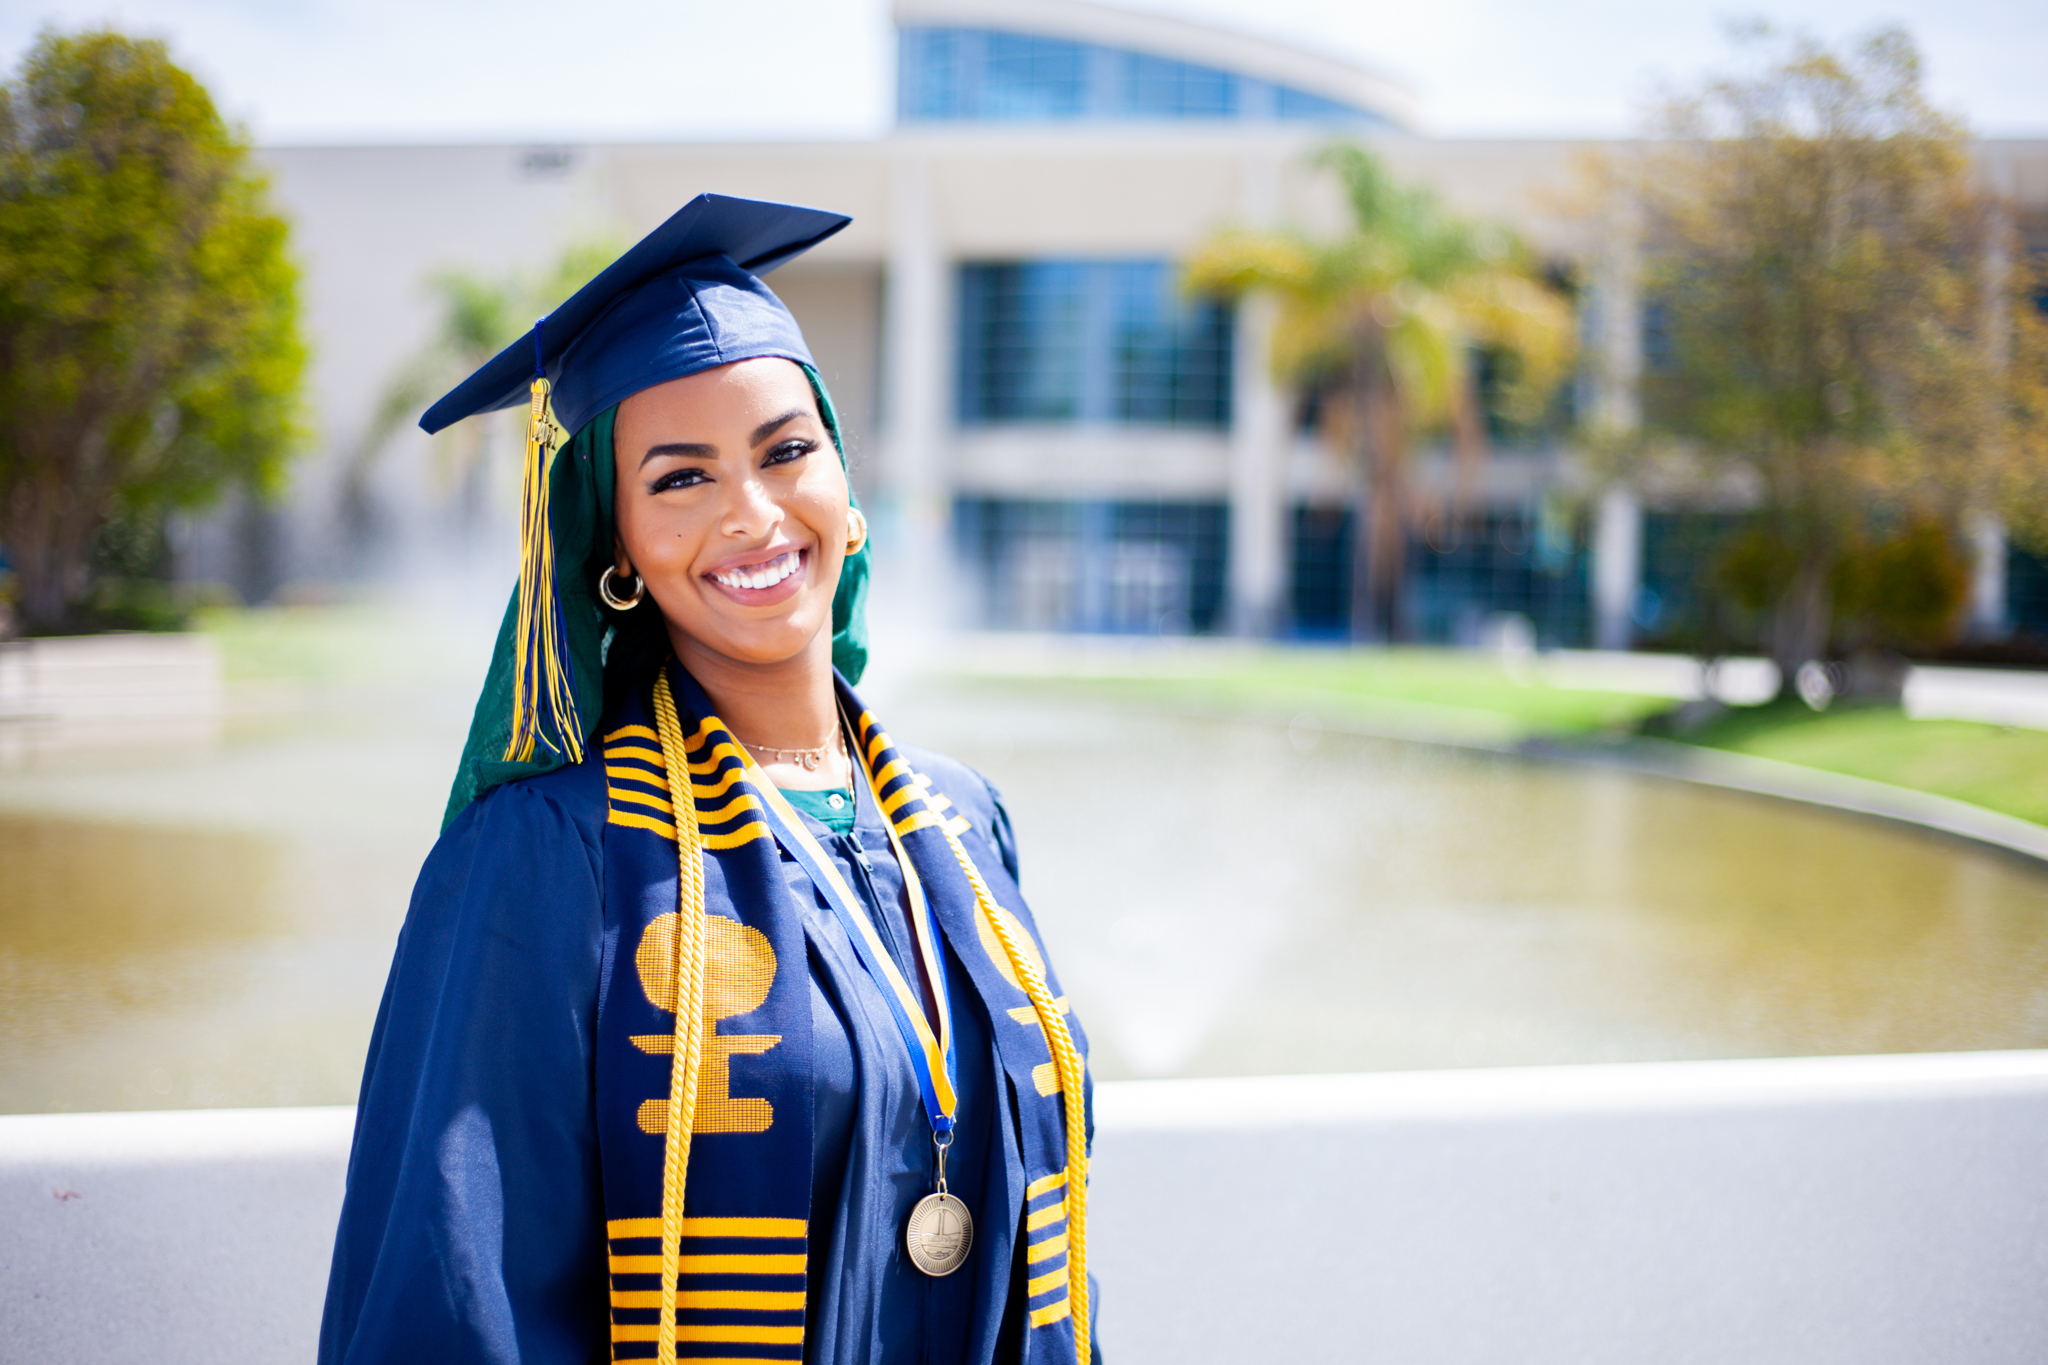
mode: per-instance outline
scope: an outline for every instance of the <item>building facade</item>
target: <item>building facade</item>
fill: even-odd
[[[1271,307],[1189,298],[1177,268],[1198,241],[1228,225],[1340,232],[1348,211],[1311,156],[1336,137],[1368,143],[1401,178],[1432,186],[1459,210],[1510,224],[1576,293],[1586,360],[1570,404],[1626,422],[1646,340],[1626,227],[1573,207],[1587,143],[1432,139],[1417,131],[1411,94],[1371,71],[1239,35],[1067,0],[898,0],[898,118],[888,135],[865,141],[270,149],[307,272],[320,443],[282,512],[230,512],[188,537],[186,573],[235,583],[245,594],[418,572],[466,554],[502,567],[512,499],[509,431],[485,437],[481,462],[448,455],[470,436],[403,434],[380,452],[365,444],[376,403],[437,327],[430,278],[452,268],[486,276],[541,269],[572,242],[630,242],[701,190],[823,205],[852,214],[853,226],[770,279],[803,324],[842,412],[893,597],[955,624],[1070,631],[1340,634],[1348,617],[1349,476],[1304,420],[1305,397],[1276,388],[1266,363]],[[1469,641],[1499,612],[1527,616],[1545,643],[1618,645],[1668,624],[1670,564],[1703,534],[1683,510],[1584,487],[1559,423],[1555,430],[1499,434],[1471,513],[1410,545],[1406,616],[1423,639]],[[1983,154],[2021,204],[2048,205],[2048,143],[1999,143]],[[1978,609],[1988,622],[2014,615],[2003,570],[1988,570]],[[1417,477],[1425,497],[1448,493],[1449,463],[1424,451]]]

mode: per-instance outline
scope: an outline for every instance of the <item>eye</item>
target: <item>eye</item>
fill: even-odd
[[[650,486],[650,492],[656,494],[675,489],[691,487],[706,481],[708,477],[702,469],[694,466],[683,466],[671,470],[657,478]]]
[[[808,455],[817,449],[817,441],[806,438],[798,438],[780,443],[770,449],[763,461],[764,467],[788,463]]]

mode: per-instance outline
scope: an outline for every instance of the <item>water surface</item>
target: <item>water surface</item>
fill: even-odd
[[[1027,888],[1094,1031],[1102,1074],[1190,1075],[2027,1047],[2048,1045],[2048,876],[2003,855],[1866,819],[1605,769],[1549,764],[1294,727],[1021,703],[1001,713],[936,706],[929,713],[954,751],[999,779],[1020,828]]]
[[[1003,792],[1021,838],[1025,884],[1108,1078],[2048,1046],[2048,877],[2002,856],[1870,821],[1610,771],[1538,764],[1334,732],[927,682],[901,683],[873,700],[897,738],[945,749],[985,771]],[[230,731],[218,747],[74,759],[0,773],[0,1111],[350,1102],[411,881],[432,840],[461,735],[460,708],[302,717]]]

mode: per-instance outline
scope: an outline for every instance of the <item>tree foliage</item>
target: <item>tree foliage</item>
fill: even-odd
[[[1953,527],[1937,517],[1921,515],[1897,526],[1853,528],[1837,546],[1827,586],[1832,650],[1846,654],[1869,649],[1897,652],[1937,650],[1955,641],[1970,589],[1970,564]],[[1767,619],[1799,567],[1800,549],[1773,535],[1767,521],[1748,529],[1728,546],[1716,564],[1712,583],[1751,622]]]
[[[1901,641],[1935,634],[1943,609],[1930,600],[1896,613],[1875,593],[1898,592],[1899,565],[1925,564],[1956,601],[1955,544],[1967,515],[1998,511],[2022,517],[2037,507],[2048,451],[2048,347],[2029,294],[2034,284],[1999,207],[1977,184],[1963,128],[1931,106],[1922,88],[1918,54],[1904,32],[1886,29],[1844,53],[1755,30],[1764,60],[1748,74],[1716,81],[1666,110],[1637,188],[1647,213],[1648,289],[1668,328],[1669,358],[1644,376],[1647,439],[1633,451],[1638,463],[1684,456],[1715,472],[1735,471],[1762,501],[1760,540],[1739,565],[1745,591],[1763,605],[1768,645],[1787,682],[1836,635]]]
[[[163,43],[98,32],[42,35],[0,97],[0,410],[0,539],[16,570],[24,622],[31,630],[61,629],[86,595],[93,538],[108,520],[203,505],[233,483],[273,491],[300,436],[299,391],[307,353],[298,331],[298,277],[287,253],[287,225],[272,207],[243,135],[225,123],[200,83],[173,63]]]
[[[1406,537],[1417,513],[1408,470],[1412,438],[1448,426],[1460,456],[1462,482],[1485,449],[1474,362],[1482,347],[1503,357],[1501,403],[1511,417],[1537,418],[1571,364],[1575,337],[1569,304],[1538,275],[1527,253],[1507,231],[1459,216],[1426,188],[1400,185],[1369,151],[1340,144],[1321,153],[1319,163],[1340,177],[1352,215],[1349,231],[1331,241],[1292,232],[1224,231],[1200,246],[1185,270],[1190,289],[1232,295],[1267,290],[1280,301],[1271,362],[1279,379],[1290,386],[1318,383],[1325,392],[1328,433],[1354,460],[1353,634],[1386,638],[1399,632],[1396,608]]]

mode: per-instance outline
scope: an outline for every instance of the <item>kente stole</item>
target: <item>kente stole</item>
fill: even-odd
[[[702,848],[701,1032],[673,1297],[677,1360],[800,1361],[803,1351],[813,1139],[811,1010],[804,907],[793,902],[757,783],[765,782],[692,678],[672,659],[666,671]],[[942,932],[992,1020],[997,1064],[1012,1082],[1026,1182],[1024,1226],[1013,1245],[1025,1259],[1025,1365],[1085,1365],[1088,1327],[1085,1278],[1086,1042],[1044,960],[1033,919],[991,839],[906,762],[841,678],[838,691],[885,818],[892,821]],[[652,682],[605,719],[601,744],[610,803],[604,841],[605,946],[599,991],[596,1097],[610,1260],[613,1360],[657,1360],[662,1311],[664,1174],[677,1034],[679,854],[672,790]],[[1083,1120],[1068,1134],[1062,1084],[1082,1096]],[[1056,1011],[1065,1027],[1044,1028],[1039,1008]]]

